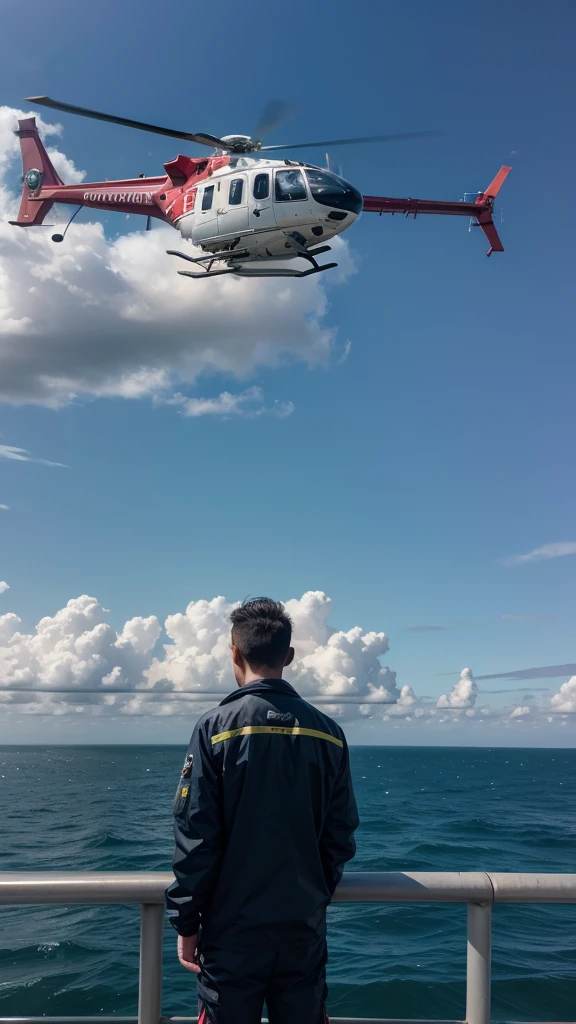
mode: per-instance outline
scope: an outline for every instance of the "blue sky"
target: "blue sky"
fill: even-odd
[[[367,214],[344,236],[356,271],[323,281],[328,307],[303,310],[303,322],[319,314],[321,330],[333,336],[333,353],[324,365],[306,366],[302,346],[271,366],[247,358],[243,373],[205,373],[182,391],[203,398],[260,387],[266,404],[294,402],[292,416],[183,418],[176,407],[142,399],[83,396],[56,410],[7,394],[0,408],[0,444],[15,446],[68,468],[0,458],[1,578],[10,583],[0,610],[17,612],[27,630],[80,594],[95,594],[117,630],[134,615],[164,618],[200,598],[266,593],[289,599],[317,589],[332,597],[331,624],[338,629],[385,630],[391,642],[384,661],[419,692],[438,697],[466,664],[478,675],[575,662],[574,593],[576,554],[506,565],[508,557],[560,542],[576,542],[574,462],[574,390],[573,183],[574,7],[568,3],[424,4],[313,2],[289,12],[248,1],[160,11],[149,2],[101,3],[94,12],[69,3],[16,5],[4,4],[0,57],[0,104],[28,110],[21,97],[40,94],[191,131],[249,133],[269,98],[293,99],[297,114],[272,141],[430,129],[445,133],[439,138],[402,144],[335,148],[331,158],[364,193],[453,199],[486,186],[504,162],[514,166],[498,200],[505,253],[485,259],[485,239],[458,218],[389,218]],[[91,180],[157,173],[178,148],[171,140],[65,115],[47,117],[65,127],[57,145]],[[133,231],[136,225],[108,216],[106,233]],[[210,283],[192,282],[210,311]],[[556,691],[569,675],[534,684]],[[37,736],[37,724],[22,723],[18,736]],[[46,321],[46,345],[55,344]]]

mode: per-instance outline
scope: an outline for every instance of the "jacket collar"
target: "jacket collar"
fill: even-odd
[[[300,696],[291,684],[284,680],[279,678],[271,678],[269,679],[260,679],[250,684],[239,687],[234,691],[228,695],[220,702],[220,706],[230,703],[241,698],[246,695],[254,695],[265,696],[271,693],[279,693],[291,696]]]

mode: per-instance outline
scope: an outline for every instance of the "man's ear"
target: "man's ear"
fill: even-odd
[[[233,664],[240,669],[244,669],[245,665],[245,661],[243,656],[239,648],[235,645],[231,645],[231,651]]]
[[[290,647],[284,662],[284,667],[289,666],[293,662],[295,654],[294,648]]]

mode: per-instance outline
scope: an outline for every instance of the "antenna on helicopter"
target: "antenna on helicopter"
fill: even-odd
[[[78,206],[74,213],[70,218],[62,234],[56,233],[51,236],[52,241],[56,243],[61,243],[64,239],[70,225],[82,208],[82,206]]]

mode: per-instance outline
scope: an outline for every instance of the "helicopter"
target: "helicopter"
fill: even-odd
[[[271,152],[316,147],[398,141],[437,134],[431,130],[287,145],[263,145],[262,139],[243,135],[218,136],[178,131],[54,100],[46,96],[26,97],[33,104],[191,142],[211,148],[211,155],[196,157],[180,154],[164,164],[165,174],[160,176],[67,185],[60,179],[42,143],[34,117],[20,120],[18,129],[23,165],[22,199],[17,219],[9,223],[23,228],[41,225],[55,202],[78,205],[62,234],[53,234],[52,241],[60,243],[81,207],[146,216],[148,229],[155,218],[171,225],[200,252],[199,256],[173,249],[166,252],[195,266],[177,273],[196,279],[232,274],[243,277],[305,277],[337,267],[335,262],[319,265],[317,258],[331,250],[330,241],[352,225],[363,211],[415,217],[422,214],[465,216],[485,233],[490,246],[487,255],[503,249],[493,218],[494,201],[511,168],[504,165],[484,192],[465,193],[463,200],[453,202],[363,195],[355,186],[329,168],[306,162],[262,156]],[[260,125],[264,128],[277,125],[280,104],[271,104]],[[305,260],[308,269],[294,269],[286,263],[294,259]]]

